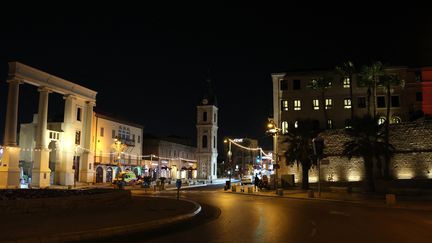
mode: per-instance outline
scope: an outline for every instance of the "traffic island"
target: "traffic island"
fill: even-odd
[[[45,210],[41,210],[33,212],[15,211],[15,213],[2,214],[0,241],[53,242],[92,240],[155,229],[182,222],[192,218],[201,211],[201,206],[191,201],[163,198],[134,196],[128,201],[118,204],[106,204],[101,201],[98,203],[91,202],[92,200],[83,196],[80,202],[81,206],[73,209]],[[59,201],[68,201],[72,197],[54,197],[44,200]],[[92,206],[83,206],[87,203],[94,205]],[[116,190],[120,192],[129,192],[124,190]],[[74,201],[76,202],[68,205],[74,205],[79,201]]]

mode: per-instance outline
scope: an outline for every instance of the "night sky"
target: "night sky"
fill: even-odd
[[[18,61],[97,91],[97,109],[144,126],[144,132],[160,135],[174,134],[195,139],[196,105],[202,93],[201,89],[206,78],[210,75],[218,99],[219,113],[219,141],[225,136],[258,138],[265,145],[271,144],[271,139],[264,136],[266,118],[272,114],[272,92],[271,73],[300,69],[333,68],[336,64],[349,59],[360,65],[379,60],[394,65],[423,66],[432,64],[432,22],[430,16],[431,9],[420,6],[414,7],[404,6],[388,9],[365,3],[361,6],[321,6],[301,6],[297,4],[278,6],[249,5],[235,6],[219,3],[203,5],[177,6],[166,3],[157,6],[153,5],[119,6],[107,3],[102,6],[37,6],[21,6],[2,6],[0,21],[0,79],[0,137],[3,133],[7,91],[6,79],[7,61]],[[37,88],[24,84],[20,91],[20,122],[30,122],[33,113],[37,112]],[[60,95],[50,95],[49,116],[56,116],[63,109]]]

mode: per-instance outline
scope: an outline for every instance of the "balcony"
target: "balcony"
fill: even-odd
[[[135,146],[135,140],[127,138],[119,138],[119,139],[121,142],[122,143],[128,146],[133,147]]]

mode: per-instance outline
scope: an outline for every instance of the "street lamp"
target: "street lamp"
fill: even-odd
[[[124,144],[122,144],[121,140],[117,138],[114,139],[115,143],[113,144],[115,144],[115,148],[117,152],[117,157],[118,167],[122,166],[121,165],[121,160],[120,162],[121,157],[121,153],[123,149]]]
[[[232,160],[231,158],[232,154],[231,149],[231,140],[228,138],[224,139],[224,141],[225,144],[228,143],[228,149],[227,156],[229,168],[229,172],[228,170],[230,185],[231,185],[232,164]]]
[[[277,190],[278,182],[278,171],[279,167],[278,160],[278,153],[277,155],[278,147],[278,134],[280,133],[281,129],[276,126],[273,119],[269,119],[269,121],[267,125],[268,130],[267,131],[268,133],[273,135],[273,146],[274,150],[273,153],[274,159],[274,163],[273,167],[275,171],[274,187],[276,191]]]

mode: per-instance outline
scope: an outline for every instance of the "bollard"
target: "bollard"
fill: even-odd
[[[308,198],[314,198],[314,194],[313,190],[308,190]]]
[[[386,203],[387,205],[391,205],[396,204],[396,199],[395,194],[386,194]]]
[[[283,196],[283,189],[277,189],[277,195],[282,196]]]

